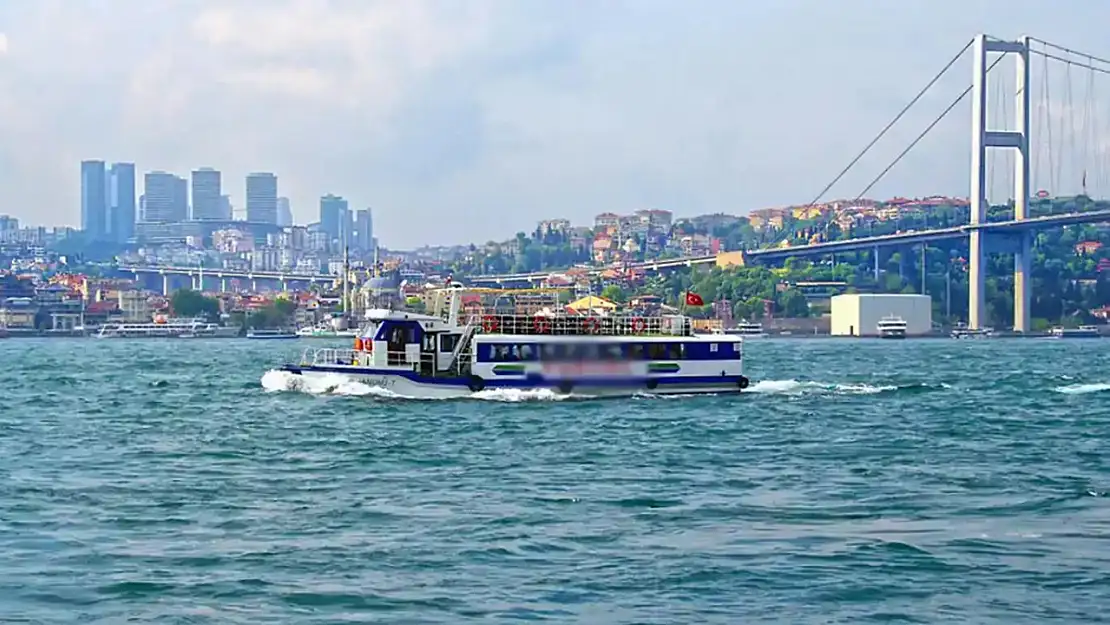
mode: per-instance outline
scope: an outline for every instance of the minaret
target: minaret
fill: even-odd
[[[349,310],[349,302],[350,298],[349,291],[349,247],[344,243],[343,267],[342,286],[343,293],[342,308],[344,322],[348,322]]]

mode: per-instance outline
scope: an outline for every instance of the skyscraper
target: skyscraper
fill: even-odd
[[[82,229],[91,240],[106,240],[108,233],[108,202],[106,172],[104,160],[87,160],[81,162],[81,219]]]
[[[191,220],[230,220],[230,214],[225,214],[224,205],[222,200],[221,179],[221,172],[208,167],[195,170],[191,173],[192,201]]]
[[[114,163],[108,173],[108,202],[109,228],[112,239],[118,243],[125,243],[133,237],[136,218],[136,188],[135,165],[131,163]]]
[[[284,227],[293,226],[293,220],[289,198],[283,197],[279,197],[277,201],[277,209],[278,225]]]
[[[277,178],[273,173],[251,173],[246,178],[246,203],[247,221],[251,222],[271,224],[277,224]]]
[[[319,213],[319,221],[321,229],[327,234],[329,247],[334,251],[341,251],[344,245],[349,245],[351,237],[351,219],[347,200],[339,196],[328,194],[320,198]]]
[[[372,212],[370,208],[356,211],[354,228],[355,240],[355,247],[365,252],[373,251],[373,235]]]
[[[144,175],[143,217],[144,221],[165,223],[185,221],[188,213],[188,188],[186,180],[170,173],[155,171]]]

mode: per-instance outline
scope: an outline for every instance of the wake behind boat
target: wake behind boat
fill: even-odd
[[[741,391],[750,385],[742,370],[742,337],[727,335],[696,335],[690,319],[682,315],[642,316],[600,313],[593,309],[582,314],[557,307],[529,308],[528,299],[514,302],[506,300],[527,291],[449,288],[434,291],[428,314],[382,309],[370,310],[352,349],[306,349],[298,364],[285,364],[281,370],[303,378],[321,378],[338,375],[407,396],[445,398],[465,396],[488,389],[551,389],[563,394],[579,393],[590,396],[628,396],[640,392],[662,394],[728,393]],[[496,301],[488,308],[472,298],[493,295]],[[470,299],[464,310],[464,296]]]

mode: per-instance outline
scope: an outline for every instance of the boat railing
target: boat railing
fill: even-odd
[[[302,354],[301,362],[306,365],[320,366],[325,365],[352,365],[365,364],[369,362],[370,353],[349,348],[306,348]],[[409,367],[415,369],[418,364],[409,362],[407,353],[400,351],[386,351],[387,365]]]
[[[555,315],[495,314],[472,314],[468,316],[467,323],[481,329],[482,333],[489,334],[577,336],[584,335],[617,336],[655,335],[688,336],[693,332],[691,321],[683,316],[652,317],[624,315]]]

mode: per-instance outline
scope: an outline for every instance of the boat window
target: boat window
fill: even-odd
[[[560,355],[559,344],[547,343],[541,346],[541,360],[550,361],[558,360]]]
[[[673,360],[678,359],[683,359],[685,354],[685,345],[680,343],[668,343],[666,352],[667,354],[666,358]]]
[[[645,360],[645,347],[641,344],[632,344],[628,346],[628,358],[631,360]]]
[[[614,344],[608,344],[602,347],[601,354],[602,358],[606,360],[623,360],[622,347],[620,344],[612,343]]]
[[[662,343],[652,343],[647,346],[648,360],[664,360],[667,356],[666,345]]]
[[[536,350],[535,346],[528,344],[519,345],[519,359],[521,360],[530,361],[535,359],[536,355]]]
[[[509,346],[500,344],[492,346],[492,361],[505,361],[509,360]]]
[[[440,352],[454,352],[459,340],[459,335],[453,334],[446,334],[440,336]]]
[[[711,343],[709,346],[709,352],[712,353],[717,353],[718,351],[718,344],[716,343]]]

